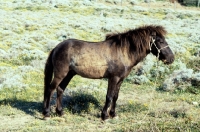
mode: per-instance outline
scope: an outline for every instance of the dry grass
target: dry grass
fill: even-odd
[[[36,93],[29,91],[24,91],[15,95],[15,97],[10,93],[8,93],[7,98],[1,94],[0,111],[1,109],[0,117],[1,127],[3,131],[69,131],[139,131],[197,131],[200,127],[200,116],[199,111],[200,107],[192,104],[192,102],[199,102],[200,97],[189,93],[171,93],[156,91],[155,87],[143,85],[141,86],[124,83],[121,89],[117,104],[118,119],[111,119],[105,122],[101,122],[100,116],[101,110],[104,104],[106,92],[105,87],[108,81],[102,80],[96,80],[92,81],[88,79],[83,79],[77,76],[72,81],[69,86],[69,88],[66,92],[63,100],[65,115],[62,117],[58,117],[55,113],[55,96],[53,96],[52,107],[52,116],[50,120],[44,121],[41,114],[42,108],[42,98],[36,100],[33,98],[23,97]],[[38,88],[36,89],[40,92],[35,97],[42,96],[43,89]],[[87,87],[83,88],[83,82]],[[73,87],[75,82],[77,87]],[[5,92],[9,91],[1,91],[1,93]],[[101,84],[101,88],[100,86],[96,84]]]
[[[62,117],[58,117],[55,113],[55,100],[56,96],[52,96],[51,109],[52,107],[51,119],[46,121],[43,120],[42,112],[43,90],[43,71],[37,69],[34,71],[27,71],[23,73],[24,84],[28,84],[28,88],[23,88],[19,90],[15,88],[6,88],[0,89],[0,129],[2,132],[11,131],[37,132],[35,131],[46,132],[52,131],[61,132],[65,131],[80,132],[84,131],[91,132],[96,131],[103,132],[113,131],[120,132],[128,131],[149,132],[154,132],[167,131],[165,132],[178,131],[183,132],[187,131],[196,132],[200,130],[200,98],[199,94],[194,94],[185,91],[165,92],[159,90],[160,80],[155,84],[155,79],[152,78],[152,83],[140,85],[132,84],[126,80],[123,84],[120,91],[116,109],[118,114],[118,119],[111,119],[105,122],[101,122],[100,115],[105,101],[107,86],[107,80],[91,80],[82,78],[78,76],[72,79],[65,93],[63,100],[65,115]],[[22,16],[29,14],[32,10],[36,11],[27,19],[42,22],[44,17],[52,18],[56,17],[60,23],[57,26],[54,21],[45,22],[45,27],[41,23],[39,26],[27,22],[20,22],[29,24],[29,27],[22,31],[17,29],[17,36],[20,38],[14,38],[20,42],[26,41],[33,48],[44,50],[47,40],[63,40],[57,36],[63,35],[63,31],[59,29],[66,27],[74,33],[64,31],[67,35],[76,36],[80,39],[93,40],[99,41],[103,38],[102,36],[101,26],[107,26],[112,32],[112,26],[101,21],[93,22],[99,24],[91,26],[86,33],[85,29],[89,27],[80,27],[84,29],[79,29],[79,21],[75,19],[73,15],[78,12],[78,13],[83,14],[84,21],[90,19],[84,16],[85,15],[99,15],[103,12],[98,12],[98,10],[104,10],[100,8],[94,12],[93,7],[89,8],[88,12],[81,12],[78,7],[72,11],[67,8],[57,6],[58,8],[51,7],[52,11],[57,13],[61,12],[60,16],[66,17],[68,10],[71,15],[67,18],[70,20],[65,23],[65,20],[52,14],[50,16],[43,14],[40,19],[38,15],[44,12],[49,13],[49,10],[40,6],[38,7],[28,7],[30,8],[18,7],[16,12]],[[141,15],[141,18],[150,18],[151,22],[154,17],[158,21],[164,18],[165,13],[163,12],[159,13],[159,10],[165,8],[169,8],[173,11],[173,6],[167,2],[163,3],[157,3],[152,3],[150,8],[157,9],[154,13],[149,13],[147,9],[148,5],[144,3],[136,5],[145,7],[143,12],[142,10],[138,16],[136,10],[133,11],[136,17]],[[12,60],[4,59],[0,64],[2,66],[17,69],[18,66],[27,64],[18,58]],[[149,19],[142,19],[139,24],[136,18],[126,9],[124,9],[123,19],[134,18],[135,26],[147,23]],[[12,43],[10,37],[9,40],[3,41],[0,45],[1,49],[8,51]],[[11,21],[18,22],[27,20],[26,17],[18,18],[14,15],[15,19],[6,20],[7,25],[6,29],[10,27],[9,22]],[[13,9],[11,5],[5,6],[6,1],[0,7],[3,10],[12,13]],[[192,7],[187,8],[177,5],[177,10],[185,11],[190,10],[200,11],[200,10]],[[108,10],[107,19],[118,13],[110,13],[116,6],[115,4],[112,8],[104,9]],[[13,36],[8,33],[0,33],[0,40],[4,40],[8,36]],[[35,37],[33,33],[37,34],[39,32],[46,35],[50,38]],[[128,24],[122,21],[122,25],[131,25],[132,20],[127,20]],[[31,34],[33,38],[29,39],[30,36],[26,36],[23,34]],[[170,37],[177,37],[173,32]],[[116,11],[122,11],[120,6]],[[77,19],[82,15],[76,14]],[[33,60],[27,60],[28,64]],[[2,69],[3,74],[10,71],[3,71]],[[198,61],[194,64],[198,66]],[[21,74],[20,70],[19,72],[14,74]],[[114,21],[116,19],[110,19]]]

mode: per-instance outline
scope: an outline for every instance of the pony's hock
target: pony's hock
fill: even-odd
[[[155,26],[152,25],[148,26],[144,26],[127,32],[116,34],[111,34],[107,35],[105,40],[101,42],[89,42],[80,40],[72,39],[66,40],[57,45],[51,52],[48,57],[45,67],[44,88],[44,104],[43,115],[46,117],[50,117],[50,99],[55,88],[57,91],[56,111],[60,116],[63,115],[62,104],[61,104],[63,92],[70,81],[76,74],[86,78],[97,79],[104,78],[108,78],[108,86],[105,104],[100,117],[104,120],[106,119],[115,117],[116,115],[115,109],[119,91],[121,85],[123,81],[128,75],[133,67],[141,61],[150,53],[154,54],[158,59],[163,61],[166,64],[171,64],[174,60],[174,55],[165,39],[166,30],[161,26]]]

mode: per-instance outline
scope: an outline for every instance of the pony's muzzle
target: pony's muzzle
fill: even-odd
[[[168,64],[166,65],[171,64],[174,62],[175,58],[173,54],[169,55],[166,59],[161,60],[165,63],[163,64]]]

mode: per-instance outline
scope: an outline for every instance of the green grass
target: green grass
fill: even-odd
[[[43,87],[37,85],[16,93],[13,89],[2,89],[0,92],[0,117],[12,121],[13,127],[9,126],[9,121],[7,126],[2,129],[6,131],[10,130],[17,131],[89,131],[147,131],[151,129],[155,131],[197,131],[200,129],[199,114],[199,110],[200,106],[194,106],[191,102],[199,102],[200,96],[189,93],[168,93],[160,91],[156,91],[154,85],[149,86],[147,85],[136,85],[125,83],[122,85],[116,109],[119,117],[118,119],[111,119],[106,122],[102,122],[100,119],[101,110],[103,107],[105,99],[106,91],[105,87],[108,81],[104,80],[96,80],[84,79],[78,76],[70,82],[68,91],[65,95],[63,100],[65,115],[62,117],[58,117],[55,113],[55,102],[56,96],[53,96],[53,100],[51,104],[52,113],[51,114],[51,119],[46,121],[42,120],[42,113]],[[36,84],[42,84],[42,75],[35,73],[31,78],[27,80],[28,84],[32,80]],[[83,84],[87,85],[89,87],[83,88]],[[23,117],[21,121],[19,117]]]
[[[166,78],[166,76],[176,70],[176,66],[170,65],[167,72],[158,74],[157,76],[152,77],[148,83],[140,85],[133,84],[129,80],[125,80],[121,87],[116,109],[118,117],[104,122],[100,119],[101,111],[105,103],[107,86],[107,79],[98,80],[84,79],[79,76],[75,76],[71,81],[63,96],[63,106],[65,114],[63,117],[58,117],[55,111],[56,92],[52,97],[51,106],[51,120],[43,120],[42,110],[43,106],[43,72],[37,69],[23,73],[17,70],[15,74],[23,74],[23,83],[27,85],[25,88],[19,88],[16,86],[12,88],[5,88],[0,89],[0,125],[1,131],[35,132],[39,131],[44,132],[54,131],[58,132],[69,131],[85,131],[90,132],[97,131],[102,132],[114,131],[118,132],[131,131],[159,131],[170,132],[172,131],[183,132],[187,131],[192,132],[198,132],[200,128],[200,106],[199,101],[200,99],[198,86],[191,86],[186,90],[176,90],[172,92],[165,92],[159,89],[159,87]],[[85,40],[98,41],[102,40],[101,31],[97,31],[93,29],[84,30],[88,27],[80,28],[72,23],[70,26],[70,21],[77,20],[73,17],[96,15],[99,16],[104,10],[104,17],[111,18],[117,17],[119,18],[129,16],[131,13],[137,16],[138,11],[132,9],[110,8],[106,9],[102,8],[95,8],[91,6],[80,8],[78,1],[73,8],[63,5],[56,5],[57,7],[51,8],[53,12],[63,14],[59,17],[68,17],[70,30],[76,34],[79,38]],[[65,23],[55,24],[54,23],[47,29],[39,30],[42,26],[35,25],[26,26],[23,28],[19,28],[14,31],[16,34],[35,33],[41,32],[41,33],[51,37],[47,39],[59,39],[55,37],[56,31],[66,26]],[[0,67],[9,67],[15,69],[19,66],[28,65],[36,58],[30,58],[25,55],[22,55],[14,59],[3,59],[0,63]],[[181,54],[176,54],[176,57],[187,64],[188,68],[196,69],[195,72],[198,72],[199,64],[199,60],[192,60],[189,58],[197,52],[193,49],[189,49],[184,56]],[[160,20],[164,19],[167,12],[161,9],[158,10],[140,11],[139,17],[142,13],[142,17],[155,18],[156,20]],[[34,7],[30,6],[19,6],[13,9],[18,11],[25,12],[29,11],[36,12],[48,12],[48,7],[38,5]],[[4,40],[0,46],[0,48],[6,51],[12,46],[12,41],[6,38],[9,34],[1,34],[0,40]],[[174,37],[187,36],[187,34],[181,32],[177,34],[172,32],[170,37]],[[180,13],[180,19],[188,19],[194,17],[189,14],[184,15]],[[46,44],[46,41],[42,42],[36,38],[34,43]],[[38,20],[30,15],[26,18],[29,20]],[[150,70],[151,74],[155,74],[155,70]],[[10,71],[1,71],[3,75]],[[164,65],[162,64],[158,66],[164,67]],[[11,11],[10,8],[6,10]],[[131,76],[134,75],[132,71]]]
[[[41,11],[48,10],[48,8],[44,6],[18,6],[20,7],[16,7],[12,10],[20,10],[27,11],[25,10],[32,11]]]

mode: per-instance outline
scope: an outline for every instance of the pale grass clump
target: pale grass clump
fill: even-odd
[[[137,5],[139,2],[139,0],[130,0],[130,4],[133,5]]]
[[[44,69],[44,65],[46,61],[45,59],[41,60],[35,59],[37,60],[33,60],[30,62],[30,66],[31,66],[36,70],[37,68],[37,71],[43,71]]]
[[[0,49],[0,57],[4,59],[7,57],[7,52],[2,49]]]
[[[184,47],[182,42],[180,43],[179,41],[181,40],[176,38],[177,39],[171,39],[173,38],[167,40],[167,41],[171,48],[175,54],[177,53],[178,54],[182,54],[188,51],[187,50],[185,47],[185,45]]]
[[[135,84],[141,84],[139,85],[146,83],[150,82],[149,81],[149,80],[146,76],[142,75],[137,76],[139,75],[135,75],[133,76],[130,78],[131,77],[127,78],[131,80],[131,82],[133,82]]]
[[[1,59],[0,66],[0,107],[0,115],[2,118],[0,125],[1,131],[96,131],[180,131],[199,131],[199,103],[200,98],[198,94],[199,84],[199,50],[192,50],[199,48],[198,42],[199,30],[199,26],[198,22],[199,12],[192,8],[192,13],[187,9],[165,9],[169,7],[148,7],[144,4],[144,0],[123,0],[121,5],[120,1],[108,3],[103,0],[86,0],[82,1],[68,0],[9,0],[1,2],[0,28],[3,30],[0,34],[0,55]],[[156,57],[147,58],[139,68],[132,72],[128,79],[124,81],[120,90],[119,97],[116,108],[119,119],[113,119],[102,123],[100,119],[100,114],[106,99],[107,84],[107,80],[87,80],[77,76],[72,79],[65,92],[63,97],[64,111],[66,114],[62,117],[58,117],[53,110],[55,110],[55,99],[52,111],[52,118],[48,121],[43,121],[41,113],[42,109],[43,93],[43,69],[48,52],[60,42],[69,38],[73,38],[91,41],[101,41],[105,39],[105,35],[109,32],[123,32],[140,26],[150,24],[156,24],[164,26],[168,32],[166,39],[175,55],[175,62],[169,66],[165,66],[161,61],[157,67]],[[169,92],[164,92],[158,88],[168,78],[169,82],[176,90]],[[174,76],[173,70],[180,70],[180,75]],[[134,84],[134,78],[138,80],[139,85]],[[186,90],[179,89],[185,87],[189,84]],[[181,85],[174,84],[173,79]],[[187,78],[192,81],[186,81],[183,77]],[[193,69],[192,73],[187,69]]]
[[[166,15],[164,19],[167,20],[175,20],[176,19],[176,15],[175,17],[174,12],[171,12],[167,14]]]
[[[200,72],[196,73],[192,76],[192,77],[191,81],[192,85],[196,87],[200,90]]]
[[[193,33],[189,35],[189,40],[190,40],[195,43],[200,43],[200,33]]]
[[[192,107],[191,105],[185,102],[167,102],[163,101],[165,102],[159,102],[161,103],[157,104],[156,109],[152,109],[150,113],[148,114],[151,116],[158,118],[163,118],[167,116],[167,117],[171,118],[172,117],[177,118],[181,117],[179,118],[185,118],[190,114]]]
[[[20,70],[18,69],[14,69],[10,67],[1,67],[0,71],[1,71],[2,74],[0,78],[1,78],[0,89],[7,88],[11,89],[12,88],[16,91],[20,91],[28,86],[26,85],[28,84],[24,84],[23,79],[23,75],[21,74],[17,74],[15,73],[20,73]]]
[[[191,86],[191,80],[193,72],[193,70],[191,69],[184,69],[186,70],[181,70],[175,71],[167,78],[169,79],[166,79],[161,87],[163,90],[168,91],[173,91],[178,88],[179,89],[185,90],[187,87]]]
[[[33,86],[40,86],[37,84],[33,84],[28,82],[35,80],[34,81],[42,77],[39,76],[35,78],[36,75],[34,74],[38,74],[43,70],[43,66],[41,69],[35,69],[36,65],[35,67],[28,65],[17,66],[13,67],[9,65],[7,66],[1,66],[0,70],[1,74],[0,79],[0,89],[9,89],[15,93],[16,92],[20,92],[28,89]],[[39,65],[38,66],[39,68]]]

